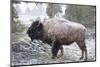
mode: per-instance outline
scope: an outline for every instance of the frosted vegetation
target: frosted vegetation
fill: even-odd
[[[63,46],[64,48],[64,56],[60,58],[56,59],[55,60],[51,59],[51,48],[48,44],[44,43],[41,41],[34,40],[33,43],[34,44],[29,44],[30,39],[26,33],[26,32],[28,28],[31,24],[33,20],[40,19],[42,20],[40,21],[44,21],[44,19],[55,17],[61,17],[69,20],[72,21],[78,22],[84,25],[87,29],[86,36],[86,40],[85,40],[87,48],[88,54],[88,61],[95,61],[96,56],[95,55],[96,46],[95,45],[95,34],[96,36],[95,27],[95,22],[96,24],[95,15],[95,6],[91,6],[71,5],[52,4],[42,3],[35,3],[17,2],[13,2],[12,7],[12,14],[11,31],[11,64],[14,65],[22,65],[39,64],[57,63],[70,62],[74,62],[85,61],[79,59],[81,55],[81,52],[78,46],[74,42],[72,45],[68,46]],[[59,56],[59,53],[58,54]]]
[[[79,59],[81,55],[81,52],[79,48],[76,44],[76,43],[71,44],[73,45],[67,46],[63,46],[64,48],[64,56],[60,58],[56,59],[52,60],[54,59],[51,59],[51,54],[52,56],[51,51],[51,46],[50,46],[47,44],[45,44],[41,41],[34,40],[33,43],[34,44],[29,44],[28,40],[26,41],[27,40],[20,41],[19,39],[19,42],[13,43],[12,46],[12,55],[11,53],[12,59],[12,65],[22,65],[37,64],[44,64],[55,63],[70,62],[76,62],[83,61],[85,60],[81,60]],[[87,36],[89,37],[85,40],[87,48],[88,54],[88,59],[86,60],[91,61],[95,61],[95,38],[94,34],[92,37],[92,34],[88,34]],[[59,53],[58,54],[59,56]]]

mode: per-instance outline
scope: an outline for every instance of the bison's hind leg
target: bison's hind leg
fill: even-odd
[[[87,60],[87,50],[84,39],[83,41],[78,41],[77,43],[79,47],[81,50],[81,54],[82,54],[80,58],[80,59],[84,59],[83,58],[85,54],[85,60]]]

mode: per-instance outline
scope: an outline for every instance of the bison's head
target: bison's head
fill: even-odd
[[[43,25],[38,19],[36,22],[35,20],[29,28],[27,32],[27,33],[31,39],[32,42],[34,39],[40,39],[41,41],[43,34]]]

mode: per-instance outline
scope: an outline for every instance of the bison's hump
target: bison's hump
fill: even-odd
[[[72,22],[63,18],[52,18],[44,22],[44,25],[47,30],[50,29],[55,29],[56,27],[56,30],[63,29],[61,30],[65,30],[69,28],[69,27],[72,28],[74,29],[72,30],[77,29],[81,29],[86,30],[86,29],[82,24],[74,22]]]
[[[62,38],[67,39],[71,39],[69,38],[73,39],[77,38],[75,37],[81,36],[85,33],[86,29],[83,25],[78,23],[69,21],[64,19],[64,20],[61,18],[62,19],[58,18],[60,19],[56,18],[51,18],[53,19],[50,19],[45,22],[44,23],[44,29],[47,36],[51,38],[64,39]]]

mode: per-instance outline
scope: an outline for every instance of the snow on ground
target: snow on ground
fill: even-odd
[[[51,51],[51,47],[47,44],[42,43],[42,41],[36,41],[38,40],[33,41],[33,44],[29,44],[28,40],[29,41],[25,35],[24,36],[26,37],[22,37],[20,34],[21,39],[18,40],[24,39],[21,41],[17,41],[19,42],[12,43],[11,48],[12,52],[11,50],[11,62],[12,60],[11,64],[14,65],[23,65],[38,64],[45,64],[54,63],[58,63],[67,62],[65,63],[70,62],[76,62],[85,61],[83,60],[78,59],[81,57],[81,51],[77,45],[78,44],[74,43],[68,46],[63,46],[64,48],[64,56],[60,58],[55,59],[51,59],[51,54],[52,56]],[[95,38],[92,34],[88,33],[90,34],[86,36],[88,36],[86,40],[85,40],[87,48],[88,58],[87,60],[90,61],[95,61],[96,58],[95,53],[95,48],[96,50],[95,43]],[[60,53],[59,51],[58,55]],[[27,39],[27,42],[24,41],[26,41]],[[15,36],[14,34],[13,36]]]

